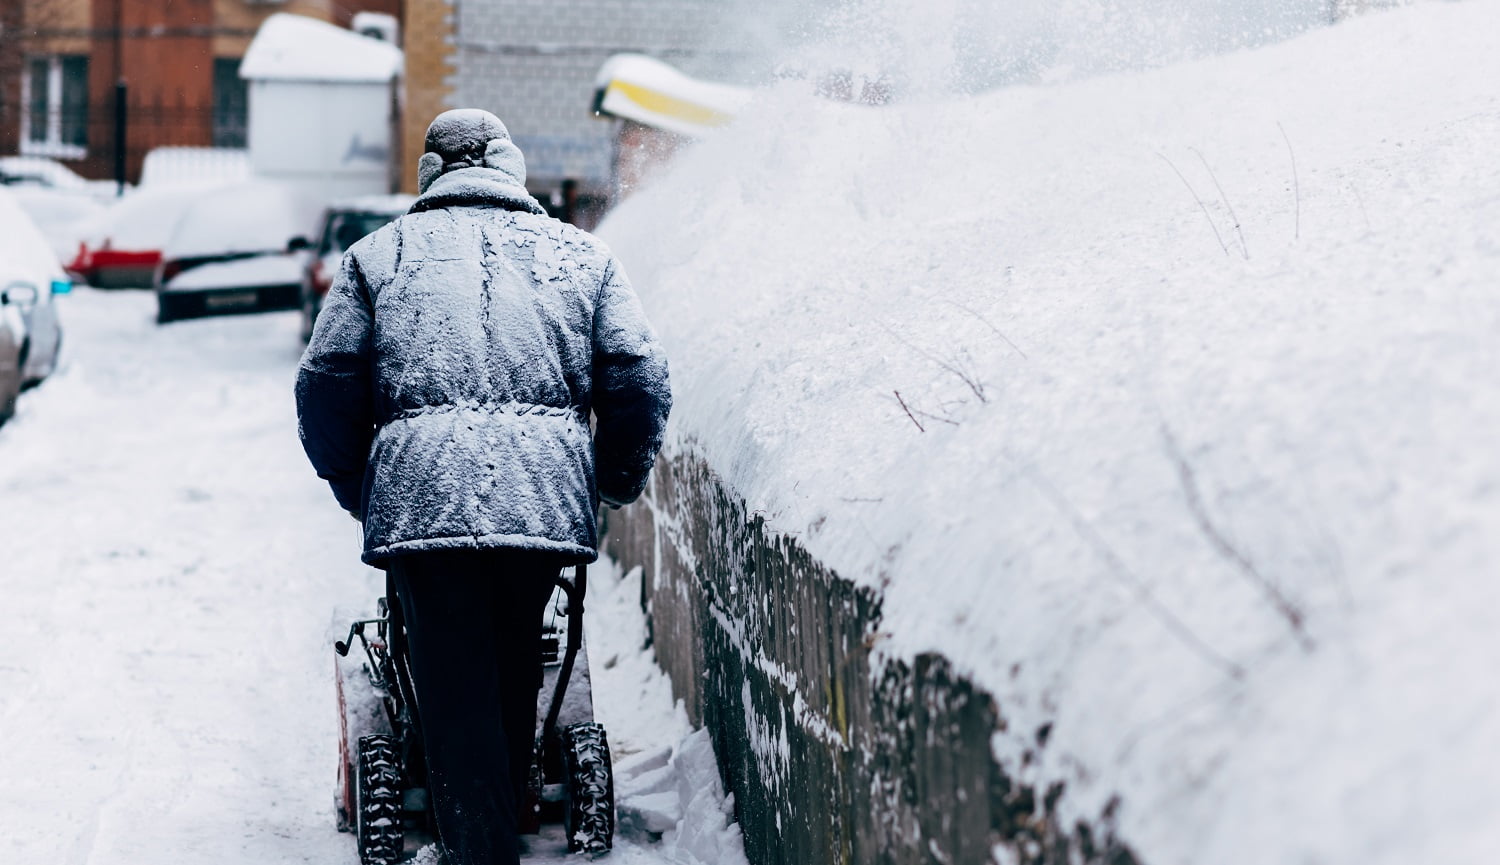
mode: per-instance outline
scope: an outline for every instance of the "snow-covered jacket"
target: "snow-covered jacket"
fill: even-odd
[[[311,462],[344,508],[363,518],[367,563],[410,552],[459,548],[516,548],[554,552],[579,563],[596,559],[595,495],[616,506],[639,497],[659,448],[671,401],[665,356],[624,273],[601,240],[549,217],[524,190],[524,167],[463,167],[434,178],[407,214],[349,248],[301,362],[296,387],[300,437]]]

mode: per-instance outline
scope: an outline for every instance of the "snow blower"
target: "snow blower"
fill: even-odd
[[[336,683],[340,723],[340,759],[335,797],[339,830],[355,833],[363,865],[393,865],[405,854],[407,837],[436,837],[421,733],[400,610],[388,582],[387,595],[377,601],[377,616],[353,621],[344,640],[335,643]],[[543,631],[543,677],[536,733],[527,796],[519,816],[522,834],[538,834],[544,824],[563,823],[569,852],[599,856],[612,848],[615,818],[613,777],[605,730],[594,720],[590,676],[581,623],[587,582],[586,567],[578,566],[570,577],[560,574]],[[351,650],[358,639],[364,657]]]

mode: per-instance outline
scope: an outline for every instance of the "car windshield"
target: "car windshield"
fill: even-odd
[[[328,227],[325,233],[322,252],[326,254],[331,252],[341,254],[360,239],[392,221],[397,214],[375,213],[337,213],[330,216]]]

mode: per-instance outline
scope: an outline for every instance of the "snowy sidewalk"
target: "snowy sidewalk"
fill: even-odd
[[[379,592],[378,573],[358,564],[359,532],[308,468],[296,439],[290,382],[301,349],[294,315],[215,319],[155,327],[151,294],[80,291],[62,305],[67,345],[62,369],[42,387],[23,396],[16,419],[0,428],[0,523],[5,526],[0,584],[8,608],[0,654],[0,765],[0,861],[11,863],[256,863],[356,863],[354,842],[333,830],[332,795],[337,749],[329,624],[335,605],[369,603]],[[622,782],[622,826],[668,830],[660,843],[643,829],[623,833],[610,860],[625,863],[694,862],[728,844],[738,853],[737,829],[726,825],[714,772],[703,773],[702,734],[687,740],[670,766],[664,756],[689,732],[664,680],[642,645],[637,585],[601,565],[590,612],[597,702],[614,746]],[[673,792],[691,777],[707,800],[673,807]],[[685,811],[694,845],[679,844],[672,822]],[[641,813],[629,795],[630,783],[646,798]]]

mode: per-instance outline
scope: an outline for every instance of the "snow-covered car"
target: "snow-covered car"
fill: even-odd
[[[43,233],[59,260],[68,261],[77,255],[87,226],[101,214],[116,198],[117,186],[114,182],[89,180],[78,175],[60,162],[43,157],[14,156],[0,158],[0,185],[10,192]]]
[[[82,241],[76,255],[67,264],[67,269],[95,287],[152,287],[166,245],[183,213],[199,198],[207,193],[202,187],[167,186],[153,189],[136,189],[108,207],[81,230]]]
[[[314,209],[290,185],[264,180],[257,180],[204,192],[185,210],[164,250],[155,280],[159,323],[214,313],[296,309],[301,303],[302,257],[292,239],[305,235]]]
[[[23,328],[20,350],[22,387],[38,383],[55,369],[63,335],[53,295],[71,291],[71,284],[46,239],[25,211],[7,190],[0,189],[0,289],[6,292],[10,304],[21,317]]]
[[[33,220],[56,257],[64,262],[73,260],[84,245],[87,231],[110,206],[91,194],[42,187],[20,186],[9,188],[14,198]]]
[[[116,184],[111,181],[89,180],[79,175],[60,162],[49,158],[30,156],[0,157],[0,184],[14,189],[23,188],[41,188],[87,194],[97,198],[108,198],[116,193]]]
[[[387,224],[407,211],[416,198],[408,195],[389,195],[385,196],[365,196],[332,205],[324,212],[316,245],[310,247],[312,254],[308,257],[302,280],[301,304],[302,312],[302,334],[304,341],[310,337],[314,324],[340,265],[344,252],[357,241]],[[293,245],[302,245],[294,238]]]

